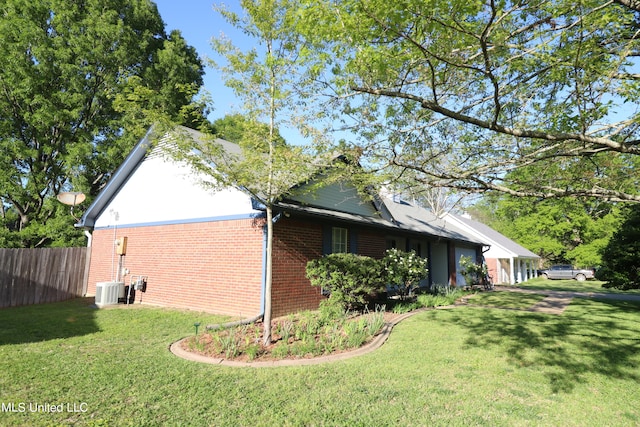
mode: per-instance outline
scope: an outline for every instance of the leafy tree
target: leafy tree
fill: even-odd
[[[158,120],[171,120],[192,125],[204,122],[205,104],[201,102],[191,103],[202,83],[203,69],[194,49],[188,46],[177,31],[166,36],[163,23],[154,3],[147,0],[116,0],[102,1],[44,0],[40,1],[12,0],[0,4],[0,54],[4,60],[0,72],[0,237],[2,245],[25,247],[80,244],[83,233],[74,230],[70,213],[54,199],[60,191],[82,191],[90,197],[95,196],[150,124]]]
[[[236,140],[242,151],[234,153],[226,150],[213,139],[189,147],[188,143],[182,153],[192,166],[209,177],[211,186],[230,186],[239,187],[248,192],[265,207],[267,236],[264,308],[264,343],[269,344],[271,340],[271,311],[273,224],[273,211],[276,203],[292,191],[293,186],[309,178],[314,166],[314,158],[305,147],[285,144],[278,132],[279,127],[305,125],[300,112],[301,104],[293,104],[294,99],[303,100],[293,94],[299,93],[308,77],[305,73],[311,59],[304,52],[306,48],[299,35],[291,31],[298,19],[295,0],[266,0],[262,1],[244,0],[240,4],[246,14],[242,17],[221,5],[216,8],[226,20],[247,35],[255,39],[260,47],[243,52],[224,37],[214,39],[213,47],[227,62],[212,64],[223,73],[226,85],[233,89],[237,96],[244,101],[242,119],[235,115],[216,125],[222,134]]]
[[[615,205],[595,199],[582,199],[568,198],[543,200],[496,194],[483,197],[483,201],[475,205],[471,212],[488,225],[539,255],[548,263],[569,263],[585,267],[601,265],[600,251],[607,243],[621,221],[619,208]]]
[[[544,198],[560,196],[588,196],[610,201],[640,201],[639,186],[640,146],[637,134],[640,117],[635,107],[640,89],[640,76],[633,71],[640,45],[637,33],[640,5],[628,0],[574,2],[566,0],[525,1],[468,1],[410,0],[392,4],[383,0],[361,1],[308,0],[300,13],[308,21],[303,30],[307,38],[321,45],[321,53],[332,52],[327,62],[326,91],[333,103],[327,111],[336,111],[347,126],[358,130],[368,165],[391,170],[396,176],[408,169],[410,180],[433,186],[451,187],[471,192],[498,191],[511,195]],[[523,171],[516,175],[506,172]]]
[[[596,273],[597,279],[608,281],[603,287],[611,287],[625,290],[630,289],[640,289],[640,208],[637,204],[628,208],[626,214],[626,219],[614,235],[602,252],[602,266]]]
[[[238,113],[227,115],[213,122],[213,129],[217,137],[234,143],[239,143],[250,134],[253,126],[263,127],[260,132],[269,132],[268,124],[252,123],[250,119],[243,115]],[[276,146],[282,146],[286,145],[286,142],[280,134],[278,129],[274,129]]]

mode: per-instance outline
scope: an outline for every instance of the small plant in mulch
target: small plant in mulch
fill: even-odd
[[[385,322],[385,314],[384,307],[378,307],[372,311],[366,310],[362,313],[344,312],[328,298],[317,311],[306,311],[274,320],[272,324],[272,343],[268,346],[263,346],[262,333],[263,329],[261,324],[244,325],[222,330],[207,331],[187,339],[182,343],[183,349],[208,356],[242,361],[275,360],[289,358],[302,358],[315,357],[353,349],[361,346],[369,341],[380,332]]]

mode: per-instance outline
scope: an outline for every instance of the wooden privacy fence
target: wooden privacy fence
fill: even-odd
[[[60,301],[82,296],[87,248],[73,248],[10,249],[0,249],[0,308]]]

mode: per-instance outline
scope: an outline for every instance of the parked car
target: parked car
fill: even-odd
[[[546,279],[574,279],[580,281],[584,281],[588,279],[594,279],[595,277],[593,269],[577,269],[570,265],[553,265],[548,269],[540,271],[539,275]]]

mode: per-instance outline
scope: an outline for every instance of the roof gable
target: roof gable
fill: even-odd
[[[257,213],[253,208],[250,197],[239,190],[231,188],[222,189],[214,193],[202,186],[199,177],[186,165],[167,157],[159,146],[170,143],[171,133],[159,138],[152,127],[145,136],[132,150],[87,210],[76,226],[90,228],[114,225],[163,222],[231,215]],[[201,138],[204,134],[178,125],[175,131],[194,138]],[[235,144],[221,140],[215,140],[232,152],[239,149]],[[116,211],[121,218],[116,220]],[[113,215],[106,215],[110,210]]]
[[[491,244],[491,246],[498,246],[518,257],[529,258],[539,258],[539,256],[510,239],[488,226],[472,219],[450,213],[445,214],[445,220],[448,220],[456,224],[461,228],[465,228],[477,235],[481,236]]]
[[[365,216],[381,216],[372,201],[365,200],[359,193],[354,185],[345,181],[323,185],[316,185],[320,182],[316,179],[306,184],[301,185],[296,188],[296,192],[287,198],[287,201],[295,202],[305,206],[327,209],[339,212]]]

